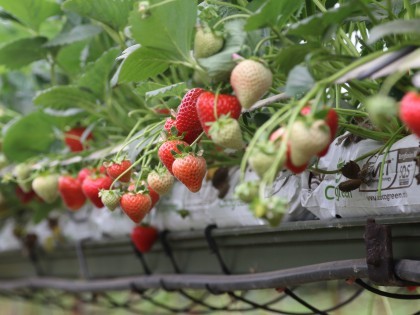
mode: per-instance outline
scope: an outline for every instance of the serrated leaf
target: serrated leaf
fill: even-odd
[[[411,33],[415,33],[420,34],[420,19],[413,19],[411,20],[397,20],[382,24],[376,26],[372,28],[370,32],[370,36],[367,43],[371,44],[384,37],[390,35],[394,35]]]
[[[362,12],[359,6],[347,4],[327,11],[323,13],[319,13],[311,16],[296,23],[292,24],[287,32],[288,35],[296,35],[304,37],[313,36],[321,36],[331,27],[337,27],[347,18],[351,16],[358,15],[362,15]]]
[[[128,17],[129,13],[133,8],[135,0],[67,0],[62,5],[64,9],[75,12],[82,16],[94,19],[103,23],[117,30],[122,30],[127,24]]]
[[[37,60],[45,58],[47,53],[47,49],[43,47],[43,46],[47,39],[43,37],[36,37],[32,38],[26,38],[17,40],[13,42],[9,43],[4,46],[0,48],[0,64],[4,65],[10,69],[17,69],[27,65]]]
[[[182,94],[184,94],[183,93],[187,87],[185,82],[182,82],[174,84],[167,86],[147,92],[145,95],[147,100],[156,97],[161,97],[159,98],[174,96],[178,96]]]
[[[189,0],[177,0],[158,5],[150,9],[149,13],[146,18],[137,10],[133,10],[130,14],[129,21],[133,38],[144,47],[149,48],[153,48],[160,51],[165,51],[172,59],[180,61],[185,61],[190,59],[190,51],[194,26],[196,22],[197,11],[196,2]],[[163,1],[157,0],[149,1],[151,6],[161,3]]]
[[[26,25],[35,30],[38,31],[40,24],[45,21],[48,17],[60,14],[61,10],[59,5],[53,1],[49,0],[0,0],[0,5],[3,9],[11,14],[18,19],[21,23]]]
[[[249,17],[245,26],[245,30],[249,31],[261,28],[272,25],[281,28],[289,21],[290,16],[300,8],[304,0],[296,0],[292,1],[288,0],[267,0],[261,6],[254,14]]]
[[[61,69],[71,76],[77,76],[80,74],[82,67],[82,56],[83,52],[86,47],[87,43],[85,42],[76,42],[78,43],[71,44],[60,48],[56,58],[57,63]]]
[[[152,49],[148,49],[144,47],[140,47],[129,54],[124,60],[120,66],[115,76],[117,78],[112,80],[120,83],[136,81],[137,82],[146,80],[165,71],[169,66],[170,56],[163,51],[157,51]]]
[[[57,46],[66,45],[81,41],[97,35],[102,32],[102,28],[98,26],[89,24],[85,25],[79,25],[73,28],[69,31],[61,33],[57,36],[45,44],[46,47],[50,47]]]
[[[115,60],[121,51],[117,48],[112,48],[104,53],[101,57],[96,60],[81,77],[78,82],[79,86],[85,87],[92,91],[95,95],[101,98],[105,95],[105,92],[108,84],[109,78],[110,73],[115,64]]]
[[[96,98],[93,94],[83,90],[76,86],[56,86],[40,92],[35,96],[33,101],[35,105],[41,106],[47,108],[60,109],[79,108],[83,109],[87,108],[91,109],[96,106]]]
[[[138,95],[145,96],[147,92],[155,90],[162,88],[166,87],[165,86],[164,84],[148,81],[149,82],[143,82],[138,85],[135,89],[135,91]]]
[[[247,34],[243,29],[245,21],[241,20],[233,20],[235,21],[230,21],[225,24],[225,30],[228,35],[225,41],[225,45],[222,51],[208,58],[199,59],[199,63],[207,70],[207,74],[211,77],[217,80],[225,78],[230,75],[231,70],[233,69],[236,64],[232,58],[232,54],[240,51],[243,44],[246,38]]]
[[[310,89],[315,83],[313,78],[305,66],[298,65],[293,68],[290,72],[287,79],[285,92],[287,96],[294,97],[299,97]]]
[[[18,120],[7,129],[3,139],[3,151],[9,161],[22,162],[29,158],[48,152],[55,139],[53,131],[53,127],[46,118],[46,115],[41,112],[34,112]]]

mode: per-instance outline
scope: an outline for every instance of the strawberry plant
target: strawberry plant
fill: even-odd
[[[418,1],[351,1],[289,1],[267,0],[260,1],[120,0],[117,6],[114,0],[66,0],[62,1],[34,0],[29,7],[24,0],[0,0],[0,43],[0,78],[3,86],[0,97],[1,151],[1,165],[10,164],[2,173],[3,181],[0,191],[15,191],[18,184],[20,198],[31,208],[39,205],[31,196],[32,189],[46,204],[43,210],[33,212],[37,218],[47,217],[49,211],[59,203],[65,208],[76,210],[85,203],[80,191],[97,207],[116,208],[117,198],[123,210],[135,222],[141,221],[160,196],[169,192],[175,178],[193,192],[200,190],[207,168],[236,167],[241,170],[239,196],[247,201],[256,216],[277,223],[287,205],[283,200],[267,198],[265,194],[272,186],[281,171],[287,169],[293,173],[311,172],[321,174],[332,172],[318,167],[319,159],[335,149],[330,144],[343,134],[379,141],[382,146],[374,153],[387,153],[393,144],[411,133],[420,136],[418,117],[419,91],[418,78],[419,40]],[[251,168],[259,177],[248,184],[245,176]],[[18,210],[12,210],[10,216],[17,216]],[[45,175],[49,168],[54,175]],[[133,183],[134,190],[126,188]]]

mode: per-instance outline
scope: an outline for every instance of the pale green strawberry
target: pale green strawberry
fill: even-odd
[[[244,144],[240,127],[238,121],[228,116],[223,115],[217,119],[216,122],[212,123],[209,131],[212,141],[216,144],[225,148],[240,150],[244,148]]]
[[[26,193],[30,192],[32,189],[32,185],[30,179],[31,174],[32,172],[31,168],[28,164],[22,163],[20,164],[19,164],[15,167],[13,172],[17,182],[18,186]]]
[[[316,120],[311,123],[305,123],[304,121],[298,120],[292,124],[289,141],[290,145],[290,154],[291,162],[296,166],[302,166],[309,162],[310,159],[318,153],[324,150],[331,142],[331,136],[329,127],[324,120]]]
[[[209,29],[198,26],[196,30],[194,42],[194,56],[197,58],[206,58],[211,56],[215,54],[221,50],[223,46],[224,42],[223,37],[217,35]]]
[[[366,109],[369,115],[370,120],[377,129],[384,131],[396,131],[400,127],[397,120],[398,112],[398,106],[396,101],[392,98],[388,96],[382,95],[374,95],[366,98],[365,103]]]
[[[269,170],[275,160],[278,149],[273,142],[269,141],[265,141],[257,144],[254,148],[249,158],[248,162],[251,167],[257,174],[260,178],[264,177],[265,173]],[[281,160],[277,169],[277,172],[281,170],[285,161],[285,154]]]
[[[101,189],[98,195],[101,199],[102,203],[111,211],[115,210],[118,206],[120,202],[121,196],[121,194],[119,190],[107,190]]]
[[[254,198],[258,197],[259,189],[259,183],[255,181],[248,181],[242,183],[235,188],[235,196],[242,201],[246,203],[251,203]]]
[[[243,60],[231,71],[230,82],[240,103],[243,108],[248,109],[260,99],[263,95],[267,93],[272,84],[272,74],[269,69],[259,62],[252,60]]]
[[[39,197],[47,203],[52,203],[58,198],[59,194],[58,186],[59,174],[48,174],[46,175],[41,175],[35,178],[32,182],[32,188]]]

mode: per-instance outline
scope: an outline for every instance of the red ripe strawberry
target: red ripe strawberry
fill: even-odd
[[[206,123],[216,121],[215,112],[218,117],[222,115],[230,115],[230,117],[234,119],[238,119],[240,115],[241,111],[241,106],[238,100],[235,96],[223,94],[219,94],[217,99],[217,103],[215,107],[215,101],[216,95],[211,92],[203,92],[199,97],[197,101],[197,111],[200,122],[203,129],[207,136],[209,133],[210,126]]]
[[[164,129],[167,133],[169,137],[171,135],[171,131],[172,127],[176,127],[175,123],[176,125],[176,120],[171,117],[170,117],[166,119],[164,126]]]
[[[151,226],[138,226],[134,227],[130,236],[131,236],[131,240],[134,245],[138,251],[142,253],[146,253],[150,251],[150,250],[154,244],[158,237],[158,231],[155,227]]]
[[[77,176],[78,181],[82,184],[83,182],[86,178],[88,176],[92,174],[92,169],[88,168],[84,168],[80,170]]]
[[[195,88],[188,91],[184,96],[178,108],[178,112],[176,118],[176,127],[180,135],[184,133],[184,137],[183,140],[190,144],[201,134],[202,130],[201,124],[198,116],[197,109],[196,105],[198,97],[205,91],[200,88]]]
[[[88,199],[97,207],[100,208],[104,207],[104,205],[101,200],[99,196],[99,191],[102,189],[109,190],[110,187],[113,181],[110,177],[102,175],[96,177],[89,176],[85,178],[85,179],[82,184],[82,188],[83,192]]]
[[[334,141],[338,128],[338,116],[335,110],[330,108],[325,119],[326,124],[329,126],[330,130],[330,138],[331,136],[330,144]],[[326,148],[317,154],[318,157],[322,157],[326,155],[327,154],[329,149],[329,144]]]
[[[118,180],[121,182],[125,182],[126,183],[130,181],[131,177],[131,173],[132,173],[130,168],[132,164],[131,164],[130,160],[125,159],[119,163],[117,162],[113,162],[104,164],[105,168],[106,166],[107,175],[113,179],[115,179],[122,175]]]
[[[152,209],[159,200],[160,199],[160,195],[148,185],[147,188],[148,189],[151,200],[151,207]]]
[[[83,206],[86,201],[86,197],[83,192],[81,185],[81,183],[78,179],[68,175],[66,176],[60,176],[59,180],[58,185],[59,192],[62,198],[65,205],[71,210],[78,210]]]
[[[138,223],[145,217],[150,210],[152,201],[149,195],[138,192],[139,193],[128,192],[121,197],[120,204],[121,207],[125,213],[133,222]]]
[[[201,188],[204,177],[206,173],[207,168],[205,159],[200,156],[196,156],[189,154],[183,157],[177,158],[173,164],[173,173],[175,177],[179,180],[192,192],[198,192]]]
[[[78,152],[82,151],[86,147],[86,143],[82,143],[81,138],[86,129],[85,127],[75,127],[64,133],[66,134],[64,139],[66,144],[69,148],[71,152]],[[94,139],[91,133],[89,133],[86,138],[86,142],[88,140]]]
[[[405,125],[415,134],[420,138],[420,94],[413,92],[408,92],[402,99],[400,103],[400,118]]]
[[[20,201],[22,204],[26,204],[36,197],[36,195],[34,191],[32,189],[28,192],[23,191],[21,187],[17,186],[16,185],[15,192],[17,197]]]
[[[180,153],[180,152],[177,147],[178,145],[187,146],[189,145],[185,141],[179,140],[170,140],[165,142],[160,146],[160,147],[158,151],[158,156],[163,165],[167,168],[170,173],[173,174],[172,169],[172,165],[175,160],[174,156],[172,155],[171,151],[176,151],[174,152]]]

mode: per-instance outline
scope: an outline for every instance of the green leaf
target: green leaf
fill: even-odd
[[[147,100],[155,97],[159,97],[161,98],[166,97],[177,96],[182,95],[185,90],[187,86],[185,82],[182,82],[178,83],[167,86],[154,90],[148,91],[145,95]]]
[[[82,16],[94,19],[103,23],[111,27],[116,30],[122,30],[126,26],[129,13],[133,8],[135,0],[68,0],[63,3],[63,9],[75,12]]]
[[[288,22],[291,15],[301,7],[303,0],[296,0],[292,1],[288,0],[268,0],[249,18],[248,19],[244,29],[248,31],[257,29],[272,25],[275,25],[281,28]]]
[[[313,51],[319,47],[319,45],[311,44],[307,43],[305,44],[301,44],[287,47],[280,49],[279,53],[278,53],[275,61],[279,71],[288,74],[292,68],[304,61],[306,56]]]
[[[53,131],[53,127],[46,118],[46,115],[41,112],[35,112],[23,117],[10,126],[5,133],[3,141],[3,151],[9,161],[22,162],[29,158],[48,152],[55,139]]]
[[[313,36],[321,36],[331,27],[337,27],[347,18],[351,16],[358,15],[362,15],[362,12],[359,6],[352,4],[354,5],[343,5],[338,8],[333,9],[329,10],[324,13],[320,13],[309,17],[298,22],[290,26],[287,32],[288,35],[296,35],[304,37]]]
[[[389,35],[393,35],[411,33],[420,33],[420,19],[414,19],[410,20],[397,20],[382,24],[376,26],[371,29],[369,38],[368,43],[373,43],[382,38]]]
[[[82,54],[87,45],[87,42],[76,42],[76,43],[65,46],[60,49],[56,57],[56,61],[60,68],[64,71],[71,76],[77,76],[80,74],[82,67]]]
[[[222,51],[208,58],[199,59],[199,63],[207,70],[207,74],[211,77],[217,80],[222,80],[230,75],[231,70],[235,67],[236,63],[232,60],[232,54],[240,51],[245,40],[248,34],[243,30],[244,24],[244,20],[233,20],[235,21],[230,21],[225,24],[225,30],[228,35],[225,41],[225,45]]]
[[[86,109],[86,108],[91,109],[96,106],[96,98],[93,94],[83,90],[76,86],[56,86],[40,92],[36,95],[33,101],[35,105],[41,106],[46,108],[61,109],[77,108]]]
[[[0,63],[11,69],[17,69],[27,65],[37,60],[45,58],[47,53],[46,49],[43,45],[47,39],[43,37],[36,37],[32,38],[26,38],[17,40],[6,45],[0,48]]]
[[[15,17],[22,23],[37,31],[41,23],[45,21],[48,17],[60,14],[61,10],[59,5],[55,1],[49,0],[0,0],[0,5],[3,9],[11,14]]]
[[[290,72],[287,79],[285,91],[286,94],[291,97],[299,97],[310,89],[315,83],[313,78],[305,66],[298,65],[293,68]]]
[[[85,25],[79,25],[73,28],[69,31],[61,33],[57,36],[45,44],[45,46],[50,47],[57,46],[66,45],[84,40],[97,35],[102,32],[102,28],[98,26],[89,24]]]
[[[164,51],[173,59],[181,61],[185,61],[190,59],[190,52],[194,27],[195,26],[197,13],[196,1],[188,0],[180,0],[168,2],[162,5],[156,5],[163,1],[154,0],[150,1],[151,6],[155,5],[157,6],[151,8],[147,17],[145,17],[137,10],[132,11],[129,18],[133,38],[144,47]]]
[[[139,47],[128,55],[121,64],[113,80],[117,79],[119,83],[136,81],[137,82],[146,80],[165,71],[169,66],[170,56],[165,52],[143,47]]]
[[[95,95],[101,98],[105,95],[106,89],[108,84],[110,73],[112,69],[115,64],[115,60],[121,51],[117,48],[112,48],[106,52],[91,65],[78,81],[78,85],[85,87],[92,91]]]

